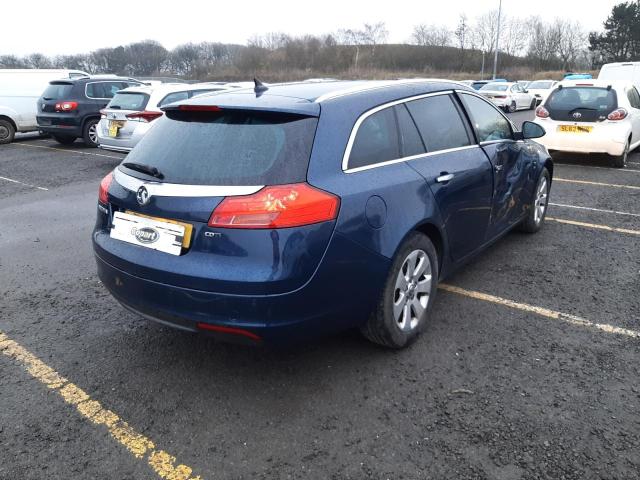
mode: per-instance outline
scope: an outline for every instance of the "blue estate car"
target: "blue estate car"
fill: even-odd
[[[408,345],[427,324],[439,280],[515,227],[528,232],[538,231],[545,217],[554,164],[545,148],[527,139],[544,136],[544,129],[528,121],[519,132],[504,114],[470,88],[452,81],[342,81],[275,85],[202,96],[165,107],[165,115],[129,155],[101,183],[93,241],[100,279],[118,301],[141,316],[185,330],[206,332],[225,339],[255,343],[291,342],[358,326],[369,340],[397,349]]]

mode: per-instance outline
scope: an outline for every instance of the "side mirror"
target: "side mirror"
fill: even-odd
[[[528,89],[524,89],[523,92],[525,93],[529,93],[529,90]]]
[[[534,139],[542,137],[547,133],[544,128],[538,124],[530,121],[524,121],[521,134],[523,139]]]

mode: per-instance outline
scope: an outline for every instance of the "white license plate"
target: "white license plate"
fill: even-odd
[[[115,239],[174,255],[180,255],[185,234],[185,226],[162,221],[157,219],[142,217],[121,212],[115,212],[114,214],[110,236]]]

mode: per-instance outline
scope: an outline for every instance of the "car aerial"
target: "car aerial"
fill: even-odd
[[[543,104],[537,108],[535,122],[544,127],[547,133],[540,141],[548,150],[575,153],[606,153],[612,157],[612,162],[615,167],[622,168],[626,166],[628,153],[640,145],[640,96],[635,86],[630,83],[615,83],[599,80],[561,81]]]
[[[100,110],[104,108],[113,97],[117,91],[133,86],[139,86],[143,84],[135,79],[108,75],[86,76],[77,78],[51,81],[38,101],[37,121],[39,130],[45,133],[51,134],[56,141],[62,144],[71,144],[78,138],[82,138],[86,146],[97,147],[97,125],[100,119]]]
[[[100,111],[101,117],[97,128],[98,146],[103,149],[124,152],[130,151],[150,129],[153,125],[153,121],[163,115],[162,106],[198,95],[228,89],[222,84],[209,84],[162,83],[150,86],[140,86],[130,87],[117,92],[105,109]]]
[[[543,146],[527,139],[545,134],[542,127],[527,121],[519,132],[502,112],[470,88],[456,82],[434,81],[350,81],[284,84],[201,96],[163,107],[165,114],[116,169],[101,181],[93,241],[99,279],[124,307],[145,317],[181,329],[254,343],[289,343],[358,326],[371,341],[396,349],[408,345],[426,327],[439,281],[515,227],[531,233],[539,230],[545,217],[553,168],[552,160]]]
[[[536,106],[544,102],[555,86],[559,82],[552,80],[537,80],[529,83],[527,89],[529,93],[533,95],[536,99]]]
[[[87,73],[77,70],[53,69],[0,69],[0,144],[11,143],[17,132],[24,133],[39,130],[36,119],[37,111],[37,100],[52,79],[69,79],[88,75]]]
[[[517,83],[503,82],[491,82],[481,88],[477,91],[487,98],[495,105],[507,112],[514,112],[523,109],[534,109],[536,105],[536,101],[535,97]]]

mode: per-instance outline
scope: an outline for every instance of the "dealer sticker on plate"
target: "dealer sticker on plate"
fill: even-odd
[[[180,224],[167,222],[158,219],[146,217],[120,212],[115,212],[114,214],[110,236],[115,239],[164,252],[173,255],[180,255],[182,248],[185,235],[185,226]]]

